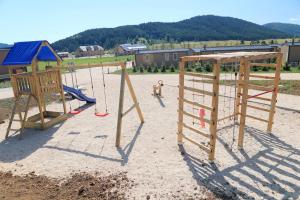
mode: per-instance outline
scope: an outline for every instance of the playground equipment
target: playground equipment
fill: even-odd
[[[208,157],[211,162],[215,159],[215,153],[217,134],[219,132],[218,125],[226,120],[234,123],[231,124],[234,142],[235,127],[238,126],[239,131],[238,138],[238,147],[243,149],[244,137],[244,131],[246,124],[246,118],[250,118],[262,122],[267,123],[267,132],[271,133],[273,124],[280,76],[280,71],[282,60],[282,54],[275,52],[237,52],[235,53],[227,53],[208,55],[187,56],[180,58],[179,92],[178,129],[178,143],[181,144],[184,139],[196,145],[201,149],[208,153]],[[197,62],[201,63],[212,64],[212,74],[187,72],[185,70],[185,66],[192,62]],[[273,76],[266,76],[250,73],[250,68],[256,66],[266,67],[275,69]],[[250,78],[265,79],[273,80],[273,84],[268,86],[260,86],[255,84],[249,83]],[[199,143],[192,136],[190,137],[183,133],[183,128],[190,130],[200,136],[202,141],[208,141]],[[270,103],[268,108],[260,106],[249,104],[250,99],[254,99]],[[262,118],[248,113],[248,109],[253,109],[255,115],[261,112],[267,113],[267,120]],[[193,101],[188,99],[190,93],[185,92],[191,92],[198,97],[202,98],[202,101],[193,99]],[[193,111],[197,108],[199,115],[192,114],[188,111],[188,106],[192,106]],[[193,77],[192,82],[192,86],[188,85],[190,83],[184,77]],[[193,118],[193,126],[187,124],[188,118]],[[221,75],[221,68],[228,72]],[[269,62],[276,59],[274,64]],[[272,97],[265,97],[268,93]],[[208,127],[204,126],[208,123]],[[194,120],[197,120],[196,124]]]
[[[24,128],[29,128],[46,129],[54,125],[67,119],[64,94],[62,84],[60,68],[62,61],[52,48],[47,41],[37,41],[33,42],[23,42],[15,43],[5,59],[3,65],[9,66],[10,77],[15,99],[14,105],[5,138],[7,138],[11,129],[12,121],[20,121],[21,125],[20,136]],[[62,101],[63,113],[46,110],[46,104],[45,100],[46,96],[59,93]],[[58,67],[42,71],[38,66],[38,61],[56,61]],[[39,113],[27,118],[27,116],[31,99],[36,100],[39,109]],[[32,72],[14,74],[12,70],[18,66],[27,66],[30,65]],[[26,104],[23,116],[21,112],[20,105],[23,95],[26,99]],[[19,120],[14,120],[16,112],[19,116]],[[48,122],[45,118],[49,118]]]
[[[164,85],[162,80],[159,80],[157,84],[155,85],[153,85],[153,94],[152,95],[156,97],[162,97],[162,89],[163,85]]]

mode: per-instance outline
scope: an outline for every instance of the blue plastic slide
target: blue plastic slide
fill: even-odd
[[[64,91],[68,93],[73,97],[81,101],[86,101],[88,103],[96,103],[96,99],[94,98],[90,98],[85,95],[81,92],[82,91],[71,87],[70,87],[63,85],[63,87]]]

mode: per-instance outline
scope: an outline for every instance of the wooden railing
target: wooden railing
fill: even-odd
[[[15,74],[11,76],[11,81],[14,92],[16,97],[22,95],[26,95],[33,94],[37,93],[35,92],[34,83],[34,79],[31,73],[24,73],[20,74]]]
[[[39,82],[39,89],[42,94],[48,94],[55,93],[59,93],[61,89],[60,80],[61,77],[60,72],[58,69],[52,69],[54,70],[49,70],[37,73],[37,77]]]

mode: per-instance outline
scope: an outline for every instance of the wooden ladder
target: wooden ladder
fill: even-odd
[[[5,137],[5,139],[7,139],[11,130],[15,131],[15,133],[19,131],[20,131],[20,139],[24,128],[25,122],[26,121],[29,108],[29,106],[32,95],[28,95],[28,96],[26,104],[25,111],[23,111],[24,114],[22,118],[22,110],[20,105],[21,103],[21,96],[17,97],[14,102],[14,104],[10,118],[8,126]],[[21,126],[21,128],[19,129],[11,129],[12,123],[15,122],[20,122]],[[19,120],[15,119],[15,115],[17,111],[18,117],[19,115]]]

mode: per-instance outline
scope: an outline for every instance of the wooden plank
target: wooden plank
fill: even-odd
[[[199,120],[199,121],[202,120],[202,118],[200,118],[200,117],[189,113],[183,110],[183,114],[189,117]],[[203,119],[206,123],[210,124],[213,123],[209,120],[205,118],[203,118]]]
[[[68,119],[69,115],[68,114],[64,114],[59,116],[55,118],[54,118],[47,122],[45,124],[43,128],[43,129],[47,129],[55,125],[64,121]]]
[[[210,120],[211,118],[210,129],[210,136],[211,134],[210,141],[210,146],[209,159],[212,163],[214,161],[215,157],[215,153],[217,134],[217,128],[218,122],[217,124],[218,112],[219,93],[220,77],[221,64],[222,63],[218,62],[213,65],[213,73],[216,78],[213,83],[213,90],[214,94],[212,98],[212,110]]]
[[[238,142],[238,146],[241,150],[243,148],[244,138],[244,132],[246,120],[247,108],[248,87],[250,70],[249,63],[249,61],[242,59],[243,65],[243,72],[244,78],[242,88],[243,93],[242,94],[242,100],[241,109],[240,122],[239,131]]]
[[[274,87],[268,87],[251,84],[248,84],[248,89],[258,90],[263,91],[270,91],[274,89]]]
[[[218,118],[218,122],[231,118],[236,116],[238,114],[231,114],[233,115],[226,116],[219,119]]]
[[[255,66],[265,67],[269,67],[276,68],[276,64],[274,63],[250,63],[250,67]]]
[[[254,74],[250,74],[249,77],[252,78],[256,78],[267,79],[271,79],[272,80],[276,78],[273,76],[258,75]]]
[[[282,59],[283,55],[281,52],[280,54],[278,54],[276,61],[276,67],[274,83],[274,87],[275,89],[272,94],[271,103],[271,110],[269,114],[269,118],[268,123],[267,132],[271,133],[272,132],[272,128],[274,119],[275,109],[277,101],[278,88],[280,79],[280,73],[282,63]]]
[[[212,75],[200,73],[187,72],[183,73],[188,76],[198,77],[202,78],[215,79],[216,77]]]
[[[178,129],[177,140],[178,144],[182,144],[183,138],[183,118],[184,100],[183,102],[184,96],[184,70],[185,62],[181,61],[180,60],[179,67],[179,94],[178,111],[179,109],[178,116]]]
[[[123,117],[129,113],[131,111],[138,105],[134,104],[129,108],[129,109],[122,114],[122,118]]]
[[[261,119],[261,118],[250,115],[247,114],[246,117],[257,120],[263,122],[267,123],[270,121],[263,119]]]
[[[247,99],[249,98],[253,99],[257,99],[265,101],[271,101],[271,99],[270,98],[260,97],[261,96],[254,97],[250,95],[249,96],[248,94]]]
[[[184,123],[182,125],[183,127],[192,131],[205,137],[210,138],[210,135],[199,130],[187,125]]]
[[[121,76],[120,89],[119,101],[118,114],[117,126],[116,139],[115,145],[116,147],[120,147],[121,134],[122,120],[123,107],[124,101],[125,82],[125,68],[122,68]]]
[[[125,70],[125,80],[129,90],[131,97],[133,101],[136,106],[135,107],[139,117],[141,123],[144,123],[144,118],[138,102],[131,82],[129,76]]]
[[[210,111],[212,110],[212,108],[208,106],[195,102],[188,100],[184,98],[183,101],[184,102],[191,105],[198,107],[203,108]],[[178,99],[179,101],[179,98]]]
[[[184,90],[186,90],[198,93],[207,95],[212,96],[214,96],[214,93],[212,92],[207,91],[194,88],[190,87],[184,86]]]
[[[262,108],[257,106],[251,105],[248,104],[247,107],[252,108],[258,110],[267,112],[271,112],[271,110],[270,109]]]
[[[191,143],[197,146],[201,149],[205,151],[206,153],[210,153],[210,150],[206,147],[205,146],[200,144],[193,140],[189,138],[183,134],[182,137]]]

